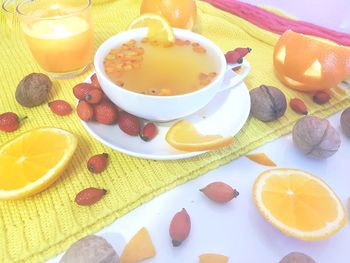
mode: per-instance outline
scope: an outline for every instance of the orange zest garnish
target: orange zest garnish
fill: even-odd
[[[253,196],[256,206],[265,219],[281,231],[286,234],[302,240],[321,240],[331,236],[337,232],[346,224],[346,219],[345,209],[340,200],[328,185],[320,179],[304,171],[293,169],[272,169],[264,172],[256,179],[253,190]]]
[[[249,154],[245,156],[252,161],[262,165],[269,166],[277,166],[266,154],[262,153],[257,153],[253,154]]]
[[[220,135],[204,135],[199,133],[193,125],[192,123],[186,120],[181,120],[174,124],[169,130],[166,135],[166,141],[172,146],[177,149],[185,151],[203,151],[216,149],[230,144],[234,141],[232,136],[224,137]]]

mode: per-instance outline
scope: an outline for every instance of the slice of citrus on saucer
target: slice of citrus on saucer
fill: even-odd
[[[230,144],[234,141],[232,136],[226,137],[219,135],[204,135],[198,132],[192,123],[186,120],[181,120],[174,124],[168,131],[166,135],[166,140],[170,145],[179,150],[186,151],[202,151],[213,150]]]
[[[293,169],[272,169],[264,172],[256,179],[253,190],[253,195],[255,203],[259,211],[270,223],[281,231],[286,234],[302,240],[321,240],[331,236],[340,230],[346,224],[346,215],[344,207],[340,200],[328,185],[320,179],[304,171]]]
[[[172,27],[170,25],[165,18],[159,15],[150,13],[146,13],[133,20],[131,23],[128,28],[128,29],[132,29],[145,27],[148,28],[148,36],[150,39],[159,41],[165,43],[173,43],[175,39]]]
[[[17,137],[0,147],[0,200],[11,199],[20,199],[34,194],[43,190],[53,183],[57,179],[64,169],[71,158],[77,146],[77,140],[74,135],[65,130],[54,128],[38,128],[23,134]]]

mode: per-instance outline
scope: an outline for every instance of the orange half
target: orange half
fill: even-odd
[[[263,172],[257,179],[254,185],[253,192],[254,201],[259,211],[270,223],[281,231],[286,234],[302,240],[322,240],[338,232],[346,224],[346,216],[344,206],[336,195],[328,185],[320,179],[304,171],[293,169],[274,169]]]
[[[3,145],[0,149],[0,200],[9,199],[18,199],[32,195],[45,189],[55,181],[63,171],[71,158],[77,146],[77,141],[74,135],[67,131],[55,128],[39,128],[25,133]]]

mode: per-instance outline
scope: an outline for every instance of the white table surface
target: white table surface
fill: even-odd
[[[319,263],[350,263],[350,255],[349,251],[350,237],[349,223],[336,235],[326,240],[309,242],[301,241],[285,235],[268,223],[259,213],[255,207],[252,198],[252,186],[256,177],[269,167],[255,164],[243,156],[225,165],[198,178],[165,193],[136,209],[119,219],[96,234],[105,237],[120,254],[127,241],[142,227],[147,227],[157,251],[157,257],[143,262],[156,263],[185,263],[198,262],[199,254],[212,252],[222,254],[230,257],[230,262],[242,262],[246,263],[265,262],[278,262],[285,255],[293,251],[303,252],[311,256]],[[308,171],[320,177],[330,185],[346,206],[350,192],[350,169],[349,165],[350,145],[350,138],[345,137],[340,128],[339,117],[339,113],[328,119],[341,134],[342,144],[340,149],[333,157],[322,161],[310,159],[299,152],[294,146],[290,135],[281,138],[258,148],[253,152],[264,152],[282,168],[296,168]],[[192,226],[190,236],[181,246],[176,248],[172,247],[168,231],[170,222],[174,214],[185,207],[191,216]],[[198,190],[213,181],[223,181],[236,188],[240,193],[239,197],[226,205],[215,204],[209,200]],[[271,6],[280,7],[286,11],[292,10],[293,15],[302,19],[317,23],[317,18],[302,10],[301,1],[295,1],[289,6],[280,1],[270,0],[257,2]],[[329,27],[346,32],[350,32],[349,16],[341,11],[332,22]],[[342,7],[350,6],[350,0],[331,1],[322,0],[317,2],[319,10],[325,10],[331,2],[335,10],[342,10]],[[59,262],[62,255],[47,261],[53,263]],[[295,2],[300,2],[300,12],[296,7]],[[324,20],[320,17],[319,23],[324,25]],[[245,0],[253,3],[258,1],[252,0]]]

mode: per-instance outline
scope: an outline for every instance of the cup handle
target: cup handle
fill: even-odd
[[[244,61],[240,64],[236,63],[237,64],[228,64],[227,67],[224,77],[224,80],[222,86],[219,91],[223,91],[233,87],[240,83],[248,74],[251,68],[249,63],[245,60],[242,60]],[[241,66],[243,70],[242,72],[238,73],[233,72],[232,68],[234,68],[238,67]]]

